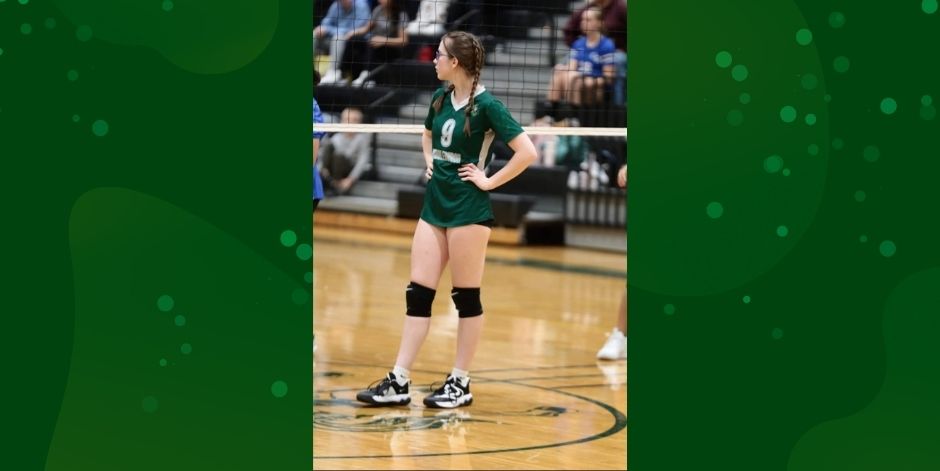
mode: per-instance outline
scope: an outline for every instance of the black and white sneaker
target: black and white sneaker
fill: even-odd
[[[409,393],[409,388],[410,380],[403,385],[399,384],[394,373],[388,372],[386,377],[373,383],[365,390],[358,393],[356,397],[358,401],[370,404],[379,405],[406,405],[410,403],[411,399]]]
[[[466,378],[466,384],[462,384],[455,376],[449,374],[442,386],[437,389],[423,400],[425,406],[432,408],[453,408],[470,405],[473,399],[469,389],[470,378]]]

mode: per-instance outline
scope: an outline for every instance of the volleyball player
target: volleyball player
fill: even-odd
[[[459,315],[456,356],[454,367],[441,386],[424,399],[425,406],[433,408],[453,408],[470,405],[472,401],[469,371],[483,328],[483,310],[480,295],[486,248],[494,219],[488,192],[514,178],[536,160],[536,151],[529,137],[504,106],[479,83],[485,52],[478,38],[466,32],[455,31],[445,34],[438,47],[434,62],[438,79],[450,82],[450,87],[436,90],[426,120],[422,142],[428,180],[423,209],[414,234],[411,255],[411,281],[406,290],[406,315],[398,353],[393,370],[372,386],[356,395],[359,401],[379,405],[404,405],[409,403],[410,369],[427,335],[430,324],[431,308],[443,270],[450,263],[453,286],[450,294]],[[509,162],[499,171],[489,177],[483,172],[489,160],[489,148],[495,136],[501,138],[514,152]]]

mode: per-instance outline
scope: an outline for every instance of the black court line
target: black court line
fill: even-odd
[[[505,379],[488,379],[477,376],[473,377],[473,384],[485,384],[505,382],[519,383],[523,382],[545,380],[580,378],[591,378],[603,375],[602,371],[597,373],[585,374],[538,377],[528,377]],[[354,387],[356,388],[322,389],[314,392],[329,393],[344,392],[365,389],[362,387]],[[420,391],[422,387],[429,385],[411,383],[416,390]],[[565,388],[573,386],[554,386],[558,388]],[[617,373],[618,377],[621,374]]]
[[[627,275],[626,271],[621,271],[594,267],[571,265],[535,259],[528,259],[523,257],[515,260],[511,259],[487,256],[486,261],[492,263],[503,265],[542,269],[561,272],[592,275],[605,277],[620,278],[626,280]],[[392,250],[397,252],[410,253],[410,248],[398,247],[394,247],[377,243],[336,239],[328,237],[322,237],[316,239],[325,242],[349,246]]]
[[[526,381],[537,381],[542,380],[563,379],[580,378],[589,377],[595,377],[599,375],[603,375],[603,372],[597,372],[599,373],[585,374],[570,375],[548,376],[531,377],[513,378],[507,381],[519,382]],[[504,380],[490,380],[486,382],[498,382]],[[616,373],[619,375],[620,373]]]
[[[573,365],[551,366],[522,367],[503,368],[485,369],[475,370],[474,373],[485,373],[509,371],[522,371],[526,370],[549,369],[565,369],[572,368],[570,369],[578,368],[597,367],[597,364],[586,364],[584,365]]]
[[[613,416],[615,420],[614,424],[606,430],[597,434],[574,440],[550,444],[505,449],[458,452],[446,452],[403,455],[353,455],[318,457],[312,457],[313,460],[350,459],[412,458],[427,457],[506,453],[567,446],[590,442],[615,434],[627,427],[628,421],[625,415],[618,410],[608,404],[576,394],[551,388],[515,382],[514,380],[497,380],[490,378],[481,378],[485,381],[492,382],[500,382],[539,389],[548,391],[582,400],[598,406],[605,410]]]

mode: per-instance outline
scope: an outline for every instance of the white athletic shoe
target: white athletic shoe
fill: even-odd
[[[627,358],[627,337],[615,327],[608,336],[607,340],[601,349],[597,352],[597,358],[601,360],[618,360]]]
[[[340,81],[341,77],[341,71],[334,69],[329,69],[326,73],[320,80],[320,84],[333,84]]]
[[[364,69],[356,79],[351,82],[351,86],[357,87],[361,86],[368,78],[370,74],[370,72]]]

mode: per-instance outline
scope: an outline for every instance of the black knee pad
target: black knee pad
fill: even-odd
[[[480,288],[462,288],[454,287],[451,293],[452,298],[458,311],[459,318],[475,317],[482,314],[483,310],[480,298]]]
[[[406,290],[406,304],[407,308],[406,315],[416,317],[430,317],[432,304],[436,293],[436,291],[411,281]]]

